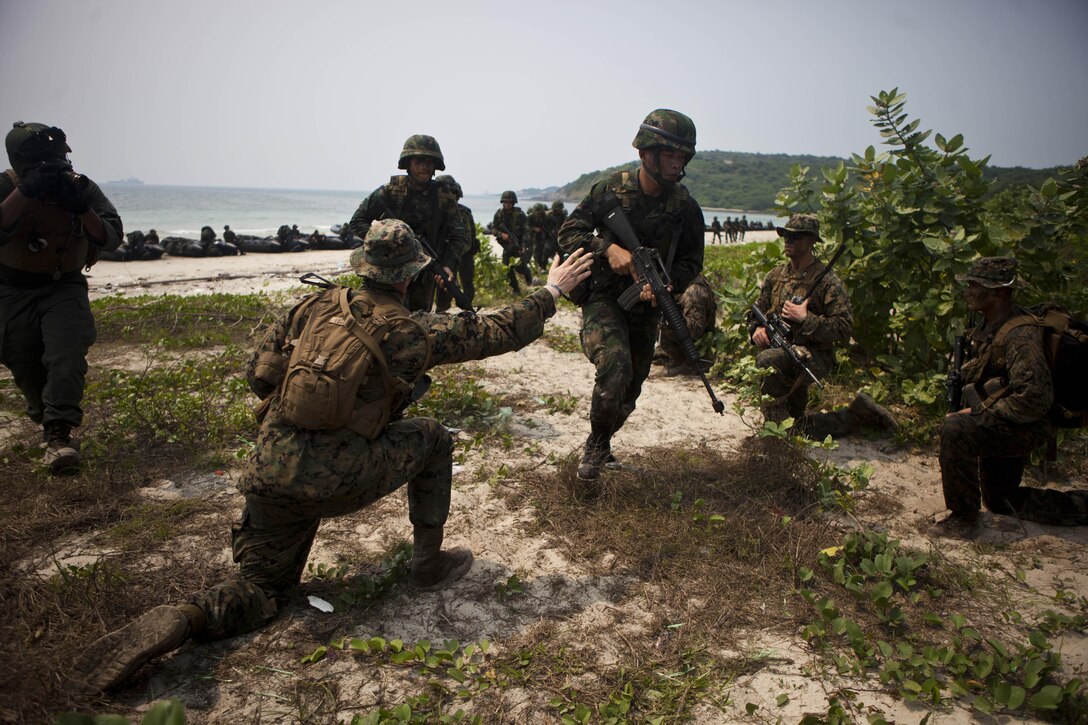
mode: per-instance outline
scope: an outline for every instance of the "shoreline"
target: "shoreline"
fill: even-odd
[[[349,273],[348,260],[352,250],[308,250],[303,252],[253,253],[230,257],[187,257],[164,255],[161,259],[149,261],[100,261],[86,274],[91,299],[114,295],[181,294],[240,294],[279,291],[299,286],[298,277],[311,271],[327,278]],[[773,230],[747,231],[745,242],[770,242],[778,237]],[[492,251],[501,258],[502,251],[492,236],[487,235]],[[707,232],[704,237],[705,247],[729,246],[711,243],[712,233]]]

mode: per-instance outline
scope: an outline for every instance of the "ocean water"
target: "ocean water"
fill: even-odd
[[[175,236],[198,238],[201,227],[208,225],[221,234],[224,225],[229,225],[237,234],[273,235],[281,224],[296,224],[305,235],[316,229],[327,234],[333,225],[348,222],[360,203],[369,192],[175,186],[105,183],[101,188],[118,210],[126,231],[156,229],[160,237]],[[490,195],[468,195],[460,201],[471,209],[478,224],[487,225],[500,205],[498,194]],[[736,211],[703,209],[707,224],[716,214],[723,222],[726,216],[738,216]],[[775,221],[775,217],[748,212],[748,221]],[[519,199],[519,206],[525,210],[534,203],[531,199]],[[574,203],[566,202],[568,211],[574,208]]]

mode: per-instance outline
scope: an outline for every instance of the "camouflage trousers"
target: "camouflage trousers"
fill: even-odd
[[[955,414],[945,418],[942,427],[940,457],[942,485],[946,507],[954,513],[969,516],[975,515],[980,509],[980,503],[993,513],[1017,516],[1025,520],[1054,525],[1088,525],[1088,492],[1066,492],[1050,489],[1021,486],[1022,475],[1030,453],[1045,443],[1051,431],[1045,421],[1023,425],[1010,423],[989,412],[979,415]]]
[[[516,256],[505,250],[502,257],[502,263],[508,267],[506,277],[512,289],[516,292],[520,292],[520,287],[518,282],[517,275],[521,274],[524,279],[527,286],[532,284],[532,272],[529,265],[529,261],[531,257],[531,253],[527,252],[522,256]]]
[[[86,355],[97,336],[89,302],[86,279],[79,275],[75,278],[36,288],[23,288],[0,284],[0,362],[11,371],[15,383],[25,398],[28,416],[36,423],[64,422],[73,427],[80,425],[84,414],[81,407],[87,369]]]
[[[299,583],[321,519],[353,513],[407,484],[410,522],[415,526],[433,528],[443,527],[449,514],[452,468],[452,438],[444,426],[430,418],[417,418],[392,422],[378,439],[368,440],[350,431],[305,431],[266,420],[258,437],[257,449],[247,466],[239,486],[247,498],[241,521],[232,526],[232,551],[240,570],[237,577],[189,599],[206,613],[207,625],[200,637],[206,639],[231,637],[256,628],[274,616]]]
[[[590,419],[592,436],[607,441],[619,429],[634,410],[643,384],[651,368],[658,327],[658,312],[645,304],[637,304],[632,311],[625,311],[615,297],[605,292],[594,291],[583,305],[582,316],[581,342],[584,354],[596,366],[595,383],[591,400]]]
[[[757,367],[773,371],[762,380],[761,393],[773,399],[763,405],[763,412],[766,419],[778,422],[788,417],[799,419],[806,411],[808,400],[808,389],[811,384],[811,380],[783,348],[770,347],[758,352],[756,360]],[[817,377],[825,375],[830,366],[830,355],[812,356],[809,367]]]

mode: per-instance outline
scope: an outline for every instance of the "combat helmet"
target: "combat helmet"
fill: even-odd
[[[459,199],[464,196],[460,185],[451,175],[445,174],[436,177],[435,181],[440,184],[444,185],[452,191],[456,196]]]
[[[511,190],[507,190],[501,193],[500,199],[500,203],[507,202],[511,202],[517,205],[518,201],[517,196],[515,192]]]
[[[634,147],[640,150],[656,148],[668,148],[685,152],[688,162],[695,155],[696,129],[692,120],[687,116],[677,111],[669,109],[657,109],[649,113],[641,125],[632,143]]]
[[[444,158],[440,148],[434,137],[416,134],[409,137],[405,142],[399,158],[398,168],[404,170],[408,169],[408,160],[413,157],[425,157],[434,159],[436,169],[440,171],[445,170]]]
[[[72,150],[66,142],[66,136],[62,130],[56,127],[50,127],[40,123],[25,123],[19,120],[8,133],[5,140],[6,149],[11,166],[18,176],[22,177],[27,169],[41,161],[52,159],[62,159]]]
[[[563,201],[558,199],[553,201],[551,205],[551,209],[556,212],[565,210],[565,206]]]

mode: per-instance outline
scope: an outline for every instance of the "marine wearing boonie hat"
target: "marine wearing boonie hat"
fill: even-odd
[[[777,234],[781,237],[792,235],[807,234],[814,236],[818,241],[822,241],[819,235],[819,223],[818,219],[814,214],[795,214],[790,216],[785,227],[776,227]]]
[[[423,252],[422,248],[408,225],[399,220],[389,219],[373,222],[365,238],[363,245],[353,251],[350,257],[350,265],[357,275],[385,284],[397,284],[410,279],[431,262],[432,258]]]
[[[977,260],[970,266],[967,273],[955,275],[956,280],[961,283],[975,282],[983,287],[993,289],[1017,287],[1017,274],[1018,264],[1016,259],[1012,257],[985,257]]]

